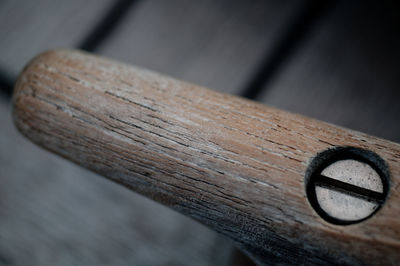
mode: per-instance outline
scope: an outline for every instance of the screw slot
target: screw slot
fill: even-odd
[[[380,209],[384,202],[388,193],[389,187],[389,172],[386,163],[374,152],[362,149],[351,147],[337,147],[318,154],[312,161],[306,172],[305,180],[307,197],[310,203],[319,215],[328,222],[339,225],[347,225],[357,223],[369,218]]]

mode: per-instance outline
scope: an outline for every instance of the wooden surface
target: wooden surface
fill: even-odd
[[[400,170],[399,165],[400,145],[384,140],[264,106],[250,101],[208,90],[152,73],[77,52],[60,51],[47,53],[35,59],[19,78],[14,96],[14,119],[21,132],[39,145],[177,210],[232,238],[260,262],[302,263],[381,264],[394,264],[399,260],[400,236],[400,218],[394,214],[400,212],[399,195]],[[378,153],[387,163],[391,173],[391,190],[386,204],[372,219],[350,226],[335,226],[324,221],[310,208],[304,192],[304,176],[310,160],[319,152],[337,146],[352,146],[364,148]]]
[[[191,219],[96,175],[61,158],[55,156],[35,145],[19,134],[13,125],[10,105],[0,98],[0,120],[2,124],[0,132],[0,175],[1,179],[0,192],[0,265],[187,265],[188,260],[193,265],[228,265],[233,247],[229,241]]]
[[[103,55],[123,62],[137,65],[218,90],[235,94],[241,93],[244,87],[266,54],[274,53],[273,48],[282,33],[288,26],[306,1],[298,1],[294,3],[287,1],[231,1],[227,0],[217,1],[210,0],[194,2],[178,0],[172,1],[145,1],[138,3],[136,8],[129,13],[126,21],[100,46],[98,52]]]
[[[98,22],[111,6],[113,0],[93,0],[85,1],[73,0],[65,1],[39,0],[35,1],[7,0],[0,1],[0,32],[1,36],[0,49],[0,68],[7,76],[14,77],[18,74],[25,64],[29,60],[38,53],[50,48],[60,47],[72,47],[78,44],[86,35]]]
[[[231,249],[231,244],[219,238],[209,230],[194,223],[187,224],[184,217],[142,197],[136,197],[121,187],[113,185],[76,166],[40,150],[20,137],[11,124],[8,100],[0,99],[0,158],[1,217],[8,217],[0,226],[0,265],[75,265],[79,264],[132,265],[188,265],[221,265],[230,256],[220,255],[226,247],[226,255]],[[399,57],[398,40],[397,4],[393,1],[365,1],[361,4],[347,1],[336,1],[325,14],[306,31],[306,37],[295,48],[266,83],[260,100],[269,104],[379,136],[399,141],[398,81],[397,62]],[[174,1],[166,7],[164,1],[142,0],[134,4],[128,14],[99,47],[99,52],[119,60],[149,68],[222,91],[238,92],[255,70],[264,57],[275,52],[274,42],[282,36],[282,31],[287,31],[296,10],[303,3],[283,1],[260,1],[257,6],[247,1],[224,2],[227,6],[219,5],[216,1],[196,2],[190,6],[184,1]],[[0,1],[0,33],[2,37],[0,53],[0,88],[3,71],[12,79],[28,60],[41,50],[57,47],[76,47],[102,19],[115,1],[66,1],[61,4],[46,0],[34,1]],[[110,228],[118,228],[111,241],[99,241],[98,236],[108,232]],[[187,239],[183,228],[198,232]],[[138,222],[141,216],[148,217],[146,223]],[[149,233],[154,231],[165,237],[155,237]],[[17,163],[23,157],[26,163],[23,167]],[[93,227],[103,229],[94,236]],[[121,246],[127,247],[126,252],[121,255]],[[91,203],[82,205],[79,198]],[[64,209],[72,219],[62,215]],[[182,50],[187,61],[180,58]],[[162,63],[157,57],[165,58]]]
[[[143,197],[133,195],[122,187],[113,185],[74,165],[51,156],[23,140],[14,129],[9,117],[9,106],[5,100],[0,104],[3,111],[1,121],[1,186],[9,188],[4,191],[2,205],[3,213],[9,217],[2,227],[0,254],[7,260],[17,264],[44,265],[87,264],[126,265],[222,265],[231,263],[232,243],[209,229],[193,221]],[[139,64],[223,91],[238,92],[262,59],[265,53],[273,53],[271,46],[303,1],[294,5],[288,1],[259,1],[252,3],[237,1],[200,1],[195,3],[184,1],[149,1],[142,0],[134,4],[116,29],[99,47],[99,52],[126,62]],[[62,4],[44,0],[32,1],[0,1],[1,24],[0,33],[4,37],[0,43],[0,68],[12,79],[34,55],[46,49],[57,47],[76,47],[102,19],[114,1],[68,1]],[[95,234],[107,236],[108,228],[120,228],[115,233],[112,241],[98,241],[91,226],[102,229]],[[17,167],[18,158],[25,158],[30,167]],[[85,199],[88,203],[84,206],[78,203],[76,199]],[[31,213],[29,220],[20,213]],[[125,247],[126,253],[121,255],[120,246]],[[25,142],[10,156],[10,151]],[[72,218],[66,220],[63,210]],[[87,220],[92,222],[77,226]],[[27,191],[25,183],[30,183]],[[85,253],[77,251],[85,248]],[[45,201],[51,202],[43,207]]]
[[[391,1],[378,2],[374,1],[364,1],[362,5],[356,2],[340,1],[319,23],[312,28],[305,39],[293,55],[285,61],[281,69],[277,74],[264,88],[259,100],[267,104],[343,126],[358,130],[381,137],[400,142],[400,126],[399,122],[400,112],[399,97],[400,71],[398,65],[400,58],[399,46],[400,42],[399,18],[398,13],[399,8],[397,2]]]

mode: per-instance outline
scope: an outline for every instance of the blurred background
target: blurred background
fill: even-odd
[[[230,241],[186,217],[40,149],[26,140],[13,128],[10,103],[13,84],[18,74],[31,58],[44,50],[63,47],[81,49],[153,70],[227,93],[240,95],[280,108],[399,142],[400,137],[400,10],[396,1],[368,1],[210,0],[196,1],[174,0],[85,0],[56,1],[52,0],[0,0],[0,265],[243,265],[249,262],[235,249]]]

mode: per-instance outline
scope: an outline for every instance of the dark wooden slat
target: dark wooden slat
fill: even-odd
[[[109,34],[113,32],[119,25],[120,21],[124,18],[127,13],[132,7],[136,0],[117,0],[114,4],[92,30],[88,32],[86,36],[83,40],[77,47],[78,48],[87,51],[94,52],[97,48],[105,39],[109,37]]]
[[[99,47],[99,52],[104,55],[118,60],[153,70],[198,84],[222,91],[235,94],[241,91],[248,79],[257,68],[262,57],[267,53],[271,53],[277,38],[290,23],[294,14],[302,7],[305,1],[299,1],[295,3],[288,1],[227,1],[193,1],[174,0],[172,1],[145,1],[140,3],[127,20],[104,45]]]
[[[112,0],[97,0],[81,1],[77,0],[61,1],[44,0],[26,1],[5,0],[0,2],[0,67],[5,70],[8,76],[15,77],[25,64],[35,55],[47,49],[59,47],[75,47],[95,25],[111,6],[113,2]]]
[[[261,100],[265,103],[354,129],[396,141],[400,141],[400,106],[398,102],[400,95],[400,72],[399,68],[400,54],[400,38],[398,6],[395,2],[380,2],[368,1],[361,4],[342,1],[324,21],[315,29],[296,55],[286,62],[281,71],[265,90]]]
[[[285,31],[284,29],[276,39],[272,51],[268,51],[261,62],[259,67],[251,76],[246,86],[241,93],[242,96],[251,99],[258,99],[264,87],[268,86],[268,82],[276,73],[279,69],[281,65],[286,59],[291,57],[293,53],[315,24],[317,24],[320,18],[324,16],[330,9],[332,5],[332,1],[316,1],[310,0],[291,18],[291,22]]]
[[[12,94],[14,83],[14,78],[4,73],[6,73],[6,72],[0,68],[0,96],[3,96],[7,98],[10,98]]]

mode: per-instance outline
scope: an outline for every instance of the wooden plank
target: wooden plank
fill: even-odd
[[[286,62],[282,70],[269,84],[260,100],[265,103],[284,109],[314,117],[319,119],[400,142],[400,106],[398,102],[400,95],[400,71],[398,65],[400,58],[400,37],[398,9],[396,2],[385,2],[364,1],[362,5],[358,3],[342,1],[332,11],[321,24],[317,26],[293,57]]]
[[[210,0],[193,2],[181,0],[165,1],[144,1],[139,3],[127,20],[99,50],[101,54],[112,58],[156,71],[222,91],[235,94],[240,92],[265,55],[271,53],[276,40],[291,21],[292,17],[306,1],[298,1],[294,3],[290,1],[231,1],[227,0],[219,1]]]
[[[14,96],[14,118],[18,129],[35,143],[148,197],[158,201],[199,221],[230,237],[262,263],[267,265],[272,263],[361,265],[366,264],[396,264],[400,258],[400,216],[393,215],[400,211],[400,144],[395,143],[266,106],[241,98],[220,93],[154,73],[114,62],[85,53],[61,50],[43,54],[35,59],[19,78]],[[311,169],[324,165],[332,154],[347,156],[353,154],[354,172],[364,162],[372,165],[384,191],[391,189],[385,205],[370,219],[346,226],[347,216],[340,224],[321,218],[311,206],[314,202],[306,195],[305,188]],[[369,199],[384,200],[387,196],[370,190],[362,184],[351,184],[334,179],[331,185]],[[322,151],[329,151],[316,161],[314,157]],[[336,209],[346,214],[347,204]],[[339,168],[337,173],[341,176],[346,169]],[[345,149],[351,145],[360,149]]]
[[[1,37],[0,46],[0,68],[5,71],[7,76],[15,78],[24,65],[35,55],[47,49],[58,47],[74,47],[80,43],[91,29],[98,23],[100,18],[106,13],[111,6],[113,2],[112,0],[97,0],[81,1],[77,0],[59,1],[46,0],[24,1],[5,0],[0,2],[0,33]]]

